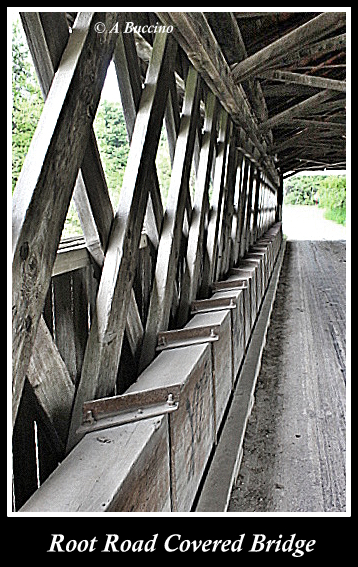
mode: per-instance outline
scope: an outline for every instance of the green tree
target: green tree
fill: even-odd
[[[341,224],[345,224],[346,220],[346,175],[340,175],[338,176],[329,176],[321,182],[319,192],[320,206],[325,209],[325,218],[332,220]]]
[[[129,146],[123,112],[120,103],[114,102],[110,102],[103,100],[100,105],[94,123],[94,127],[109,190],[114,208],[117,207],[121,187],[129,151]]]
[[[328,175],[300,175],[294,176],[285,182],[284,191],[285,196],[284,199],[285,204],[296,204],[313,205],[318,202],[320,207],[325,209],[324,215],[326,219],[333,220],[341,224],[345,224],[346,220],[346,177],[344,174],[334,175],[326,174]]]
[[[19,21],[13,24],[12,49],[12,190],[14,190],[25,158],[42,111],[44,103],[25,38]],[[111,102],[101,99],[94,123],[94,128],[113,208],[117,208],[120,192],[129,151],[128,137],[122,108],[120,102]],[[164,202],[166,201],[170,180],[171,168],[165,129],[163,128],[156,161],[159,181]],[[74,236],[82,233],[77,213],[73,202],[71,202],[63,231],[62,237]]]
[[[43,100],[36,76],[30,61],[29,52],[25,41],[22,35],[19,22],[14,22],[12,30],[13,31],[12,40],[12,191],[14,189],[20,173],[22,165],[26,155],[43,108]]]

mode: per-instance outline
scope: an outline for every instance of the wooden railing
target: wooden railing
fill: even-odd
[[[238,113],[231,114],[242,99],[242,92],[235,86],[237,99],[229,101],[225,89],[221,99],[212,87],[219,71],[224,78],[226,67],[218,68],[216,59],[203,71],[203,62],[211,53],[203,54],[199,64],[185,52],[188,47],[178,23],[175,33],[156,33],[152,43],[121,31],[130,16],[120,13],[79,13],[70,31],[64,13],[22,13],[22,19],[46,102],[13,197],[13,427],[14,508],[18,510],[82,437],[78,435],[84,401],[123,394],[155,358],[159,332],[183,327],[187,323],[193,300],[209,297],[212,283],[224,277],[280,216],[279,179],[267,157],[247,108],[242,106],[242,122]],[[114,58],[130,146],[117,212],[113,211],[92,125],[108,64]],[[166,207],[162,204],[155,161],[162,124],[166,126],[172,164],[171,180]],[[73,190],[84,235],[83,240],[60,242],[61,233]],[[195,177],[194,198],[190,197],[189,178],[193,170]]]

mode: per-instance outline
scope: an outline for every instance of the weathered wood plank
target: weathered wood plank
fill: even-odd
[[[278,70],[270,70],[259,74],[260,78],[268,79],[282,82],[295,84],[324,89],[328,89],[346,93],[346,82],[329,78],[290,72]]]
[[[158,417],[97,432],[87,434],[42,486],[38,489],[20,510],[22,512],[171,512],[170,493],[170,480],[168,424],[166,417]]]
[[[234,199],[235,185],[234,176],[236,168],[237,149],[236,145],[237,143],[235,133],[231,130],[226,166],[224,192],[223,195],[223,202],[221,218],[221,227],[219,230],[218,245],[218,259],[216,268],[215,279],[218,279],[227,275],[232,243],[231,238],[232,227],[234,208]]]
[[[154,357],[158,331],[166,331],[168,324],[173,295],[173,285],[178,264],[179,252],[185,208],[185,199],[188,189],[190,170],[195,138],[196,122],[199,110],[200,94],[200,80],[197,72],[192,66],[189,71],[186,83],[186,89],[180,126],[176,146],[166,209],[158,251],[154,280],[145,333],[139,367],[140,371],[144,369]]]
[[[235,184],[234,207],[234,214],[232,232],[232,241],[231,264],[231,268],[237,264],[239,258],[240,242],[240,221],[242,205],[242,201],[241,197],[244,173],[244,158],[243,153],[239,151],[237,158],[237,168]],[[242,137],[242,131],[239,134],[239,142]]]
[[[169,416],[172,505],[173,512],[190,510],[200,482],[214,442],[214,419],[211,348],[208,343],[193,345],[170,349],[159,354],[157,358],[142,372],[136,383],[129,388],[128,392],[147,391],[163,387],[179,389],[179,408]]]
[[[88,190],[87,194],[81,171],[78,176],[74,192],[74,199],[86,240],[87,248],[100,267],[103,265],[104,256],[102,249],[106,249],[109,232],[113,217],[113,212],[94,133],[92,129],[82,166]],[[36,13],[23,13],[22,17],[44,96],[47,96],[54,73],[57,68],[64,48],[69,37],[69,33],[65,14],[46,13],[40,15]],[[132,352],[135,356],[142,339],[143,330],[133,292],[132,292],[126,327]],[[78,349],[72,349],[74,357],[79,363]],[[61,344],[68,345],[68,334]],[[65,360],[69,363],[70,359],[64,355]],[[132,64],[132,78],[135,70]],[[75,343],[78,337],[73,336]],[[76,375],[74,369],[71,374]],[[49,41],[50,47],[46,46]],[[58,330],[60,324],[58,319]],[[57,332],[57,342],[59,337]]]
[[[145,87],[142,94],[135,124],[117,212],[113,223],[96,302],[97,307],[87,343],[80,382],[75,400],[69,442],[69,449],[76,441],[76,430],[78,426],[83,402],[92,398],[108,395],[114,392],[126,318],[134,275],[142,226],[147,203],[149,190],[146,180],[156,153],[168,91],[168,78],[173,71],[176,49],[176,44],[169,34],[156,34],[151,60],[146,77]]]
[[[270,118],[264,122],[260,126],[261,130],[266,130],[270,128],[276,127],[281,124],[286,123],[293,118],[298,116],[304,112],[309,111],[310,112],[318,106],[334,97],[335,93],[332,91],[324,90],[308,98],[301,102],[294,105],[283,111],[278,113]]]
[[[299,65],[300,61],[310,61],[308,59],[320,57],[331,52],[344,50],[346,46],[346,33],[322,40],[301,48],[291,53],[282,55],[282,58],[276,60],[275,64],[269,64],[269,68],[276,67],[274,68],[292,65],[291,66],[292,70]]]
[[[298,118],[293,118],[290,124],[294,127],[310,127],[310,126],[324,130],[329,130],[335,133],[344,133],[346,130],[346,124],[325,120],[321,120]]]
[[[247,237],[248,233],[249,219],[251,211],[251,202],[252,196],[254,175],[255,167],[254,163],[247,159],[246,187],[243,203],[242,221],[240,237],[240,257],[243,257],[247,249]]]
[[[104,34],[99,38],[92,23],[103,17],[108,29],[120,18],[120,14],[114,13],[100,14],[82,13],[77,19],[61,61],[60,67],[54,79],[15,190],[13,200],[13,359],[13,423],[15,418],[38,324],[48,287],[61,233],[77,174],[83,158],[91,126],[99,100],[100,93],[116,39],[112,34]]]
[[[218,300],[224,300],[232,303],[235,308],[230,309],[231,319],[232,338],[233,370],[232,376],[234,385],[244,355],[246,342],[245,337],[245,292],[248,290],[240,289],[229,289],[215,292],[210,299],[205,299],[194,302],[193,307],[193,314],[197,311],[204,312],[209,312],[215,310],[224,310],[226,306],[217,307],[215,303]]]
[[[218,147],[215,159],[215,169],[213,183],[212,196],[210,206],[210,214],[207,231],[207,240],[206,244],[208,265],[205,270],[202,285],[202,292],[207,295],[211,284],[215,278],[215,274],[218,252],[217,248],[218,242],[219,226],[221,215],[221,208],[224,188],[226,157],[228,149],[228,143],[232,129],[232,123],[226,111],[222,107],[220,115],[220,123],[218,139]]]
[[[231,393],[233,381],[233,358],[231,334],[231,317],[230,310],[219,311],[196,314],[187,324],[184,329],[190,329],[203,327],[208,325],[218,328],[219,340],[211,343],[213,366],[213,370],[212,374],[213,380],[214,418],[215,434],[217,434],[224,415],[225,409]]]
[[[68,371],[51,337],[47,326],[42,317],[39,322],[32,356],[28,367],[27,374],[28,379],[42,407],[53,424],[64,446],[66,442],[75,388]]]
[[[132,34],[121,34],[118,39],[114,53],[114,62],[126,125],[129,142],[131,142],[142,90],[141,78],[138,59],[135,44]],[[157,246],[163,218],[163,210],[158,179],[154,162],[149,178],[150,198],[148,202],[145,223],[146,232],[155,246]]]
[[[263,69],[265,66],[272,65],[276,58],[280,58],[291,51],[297,50],[297,46],[303,47],[313,41],[317,40],[330,32],[334,31],[345,24],[345,13],[340,13],[327,12],[321,14],[265,47],[239,63],[233,68],[232,73],[234,80],[238,83],[251,77],[257,75],[258,71]]]
[[[195,192],[191,221],[188,238],[187,253],[187,260],[189,276],[188,288],[186,300],[188,304],[182,305],[178,325],[184,324],[187,320],[189,311],[189,306],[196,296],[200,285],[199,277],[203,261],[202,257],[204,238],[204,225],[206,214],[208,210],[208,193],[211,177],[212,165],[214,150],[214,144],[216,140],[216,123],[219,105],[215,96],[210,91],[207,95],[204,126],[200,154],[198,170],[196,175]]]
[[[198,360],[193,370],[184,383],[181,395],[181,402],[178,410],[169,416],[171,441],[171,469],[173,504],[173,511],[182,512],[190,510],[192,506],[215,440],[213,402],[212,365],[210,345],[200,345],[205,348],[205,355]],[[177,363],[179,367],[183,364],[181,355]],[[185,347],[192,349],[199,347]]]
[[[97,263],[102,265],[103,259],[98,249],[98,245],[105,251],[113,215],[113,211],[94,133],[92,127],[82,165],[82,169],[79,173],[76,183],[73,197],[86,240],[87,246]],[[70,35],[65,13],[50,12],[46,13],[24,12],[21,16],[30,50],[44,98],[47,97],[54,74],[57,69]]]

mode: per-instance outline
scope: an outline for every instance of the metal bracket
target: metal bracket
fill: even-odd
[[[247,281],[253,274],[247,275],[244,274],[240,275],[239,274],[235,280],[226,280],[214,282],[211,286],[212,292],[234,289],[238,290],[243,289],[247,289],[248,285],[247,286]],[[235,274],[236,276],[236,271]]]
[[[152,390],[146,390],[84,402],[82,410],[82,422],[76,433],[82,434],[103,429],[134,422],[158,416],[176,411],[179,406],[179,398],[180,392],[178,384],[173,386],[159,388]]]
[[[163,332],[158,333],[157,351],[161,351],[166,349],[192,345],[195,344],[200,344],[206,342],[213,342],[219,340],[219,335],[218,335],[220,327],[217,325],[212,326],[188,327],[182,329]]]
[[[193,315],[199,313],[218,311],[226,309],[235,309],[237,308],[234,295],[233,297],[212,298],[200,300],[196,300],[192,302],[191,307],[191,314]]]

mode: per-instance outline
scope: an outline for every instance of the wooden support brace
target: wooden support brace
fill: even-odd
[[[142,227],[148,199],[148,186],[145,182],[156,154],[168,91],[168,78],[173,71],[176,49],[176,44],[169,34],[157,34],[155,40],[135,124],[117,212],[113,223],[96,302],[96,310],[87,343],[83,364],[81,377],[74,404],[68,448],[72,447],[77,440],[76,431],[79,424],[83,401],[114,394],[127,311],[129,303]]]
[[[233,78],[238,83],[258,74],[260,70],[272,64],[276,60],[278,60],[288,53],[297,50],[297,46],[304,46],[345,25],[345,13],[336,13],[328,12],[321,14],[260,50],[236,65],[232,71]]]
[[[184,215],[186,197],[195,138],[196,120],[199,111],[200,87],[198,74],[192,66],[188,74],[186,85],[186,90],[180,127],[176,145],[167,205],[158,251],[154,281],[139,366],[140,372],[150,363],[154,356],[157,337],[157,333],[167,329],[173,296],[173,284],[177,267]]]
[[[50,280],[62,229],[79,168],[83,158],[106,72],[113,50],[116,37],[111,34],[103,34],[100,42],[93,25],[99,15],[92,13],[82,13],[77,19],[64,53],[59,69],[54,79],[15,190],[13,201],[13,295],[12,303],[13,321],[13,424],[15,420],[26,372],[29,362],[39,320]],[[109,29],[120,16],[116,13],[107,13],[105,26]],[[84,67],[86,72],[83,79]]]

